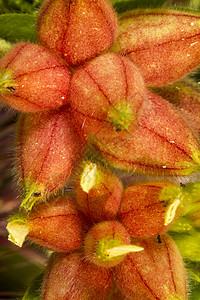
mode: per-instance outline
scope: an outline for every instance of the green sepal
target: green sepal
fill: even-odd
[[[28,211],[32,210],[33,206],[37,203],[42,201],[45,196],[44,194],[45,188],[45,186],[41,184],[38,184],[37,181],[35,183],[31,178],[31,176],[25,180],[24,187],[24,199],[22,202],[20,206],[24,208],[24,209]]]

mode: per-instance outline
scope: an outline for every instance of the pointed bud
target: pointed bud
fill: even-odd
[[[46,49],[38,45],[27,43],[20,43],[11,48],[11,49],[0,61],[0,94],[3,101],[4,101],[12,107],[18,110],[26,112],[33,112],[51,108],[55,108],[64,105],[67,101],[70,78],[70,72],[65,63],[62,59],[54,55]],[[8,76],[4,75],[6,74],[11,74]]]
[[[156,238],[147,239],[136,243],[145,249],[141,252],[129,254],[127,255],[122,263],[114,267],[114,274],[118,288],[119,288],[126,298],[131,299],[187,299],[186,282],[186,275],[182,258],[174,241],[168,235],[163,235],[159,244]]]
[[[84,243],[84,248],[85,254],[89,261],[99,266],[110,267],[122,262],[126,254],[131,252],[140,251],[142,250],[141,247],[136,247],[130,244],[131,242],[130,236],[126,230],[119,222],[115,221],[105,221],[93,226],[86,235]]]
[[[130,169],[142,172],[157,174],[182,175],[187,175],[193,172],[200,170],[200,152],[198,142],[190,128],[175,108],[169,103],[160,97],[147,91],[144,98],[143,105],[137,116],[137,123],[131,126],[129,132],[119,132],[117,136],[107,135],[96,135],[93,139],[93,144],[109,162],[116,167],[123,169]]]
[[[200,88],[198,84],[196,84],[190,80],[183,80],[170,85],[163,87],[158,87],[153,89],[154,92],[170,102],[175,105],[180,110],[182,115],[184,118],[188,123],[197,133],[200,137]]]
[[[112,53],[107,53],[107,54],[100,56],[87,64],[86,66],[77,70],[72,78],[70,92],[70,102],[74,111],[74,116],[82,127],[82,131],[87,137],[90,133],[102,136],[107,135],[112,135],[116,138],[118,131],[127,131],[132,124],[136,122],[136,116],[143,102],[144,87],[144,83],[139,71],[133,63],[127,59],[119,55]]]
[[[75,253],[77,252],[69,254],[59,254],[53,255],[50,259],[44,278],[42,292],[42,300],[66,299],[70,300],[79,299],[83,299],[92,300],[97,299],[102,300],[106,300],[109,293],[111,289],[112,283],[112,275],[109,269],[99,267],[92,264],[86,260],[82,253]]]
[[[86,162],[84,170],[81,176],[81,181],[77,181],[75,189],[76,200],[80,208],[89,219],[93,222],[97,222],[105,220],[114,219],[117,215],[122,195],[123,189],[122,183],[120,181],[117,176],[99,165],[90,162]],[[90,189],[85,190],[85,187],[89,187],[90,185]],[[88,171],[89,166],[93,168],[89,171]],[[83,178],[85,183],[83,186]]]
[[[174,184],[162,182],[149,182],[149,183],[130,185],[125,191],[121,202],[120,213],[120,219],[122,223],[132,237],[141,238],[149,237],[163,233],[167,231],[175,220],[178,214],[177,209],[181,199],[181,189]]]
[[[18,214],[11,217],[8,223],[7,228],[9,235],[9,240],[21,247],[26,239],[36,243],[49,249],[57,252],[70,251],[80,248],[82,244],[83,232],[82,225],[83,227],[83,222],[82,218],[80,214],[75,207],[73,199],[66,196],[58,198],[52,202],[48,203],[49,204],[43,203],[38,205],[33,209],[29,215],[23,215]]]
[[[152,86],[166,85],[167,84],[176,81],[190,72],[200,64],[200,49],[199,45],[200,41],[200,14],[192,14],[185,12],[180,12],[171,10],[148,10],[138,10],[123,14],[119,19],[119,33],[115,44],[112,50],[127,57],[135,63],[140,69],[147,85]]]
[[[85,147],[85,142],[75,130],[70,120],[69,108],[65,107],[61,109],[38,113],[22,114],[18,122],[17,139],[17,150],[16,154],[17,162],[17,168],[20,178],[20,183],[24,191],[24,200],[22,204],[26,209],[31,209],[35,202],[40,200],[50,193],[54,192],[63,187],[77,164],[82,157]]]
[[[53,50],[60,55],[72,66],[77,66],[84,63],[86,61],[97,56],[101,53],[106,51],[113,45],[117,32],[117,20],[116,15],[111,5],[108,0],[98,0],[94,1],[86,0],[78,1],[80,0],[46,0],[40,10],[38,20],[38,36],[41,43],[45,46]]]

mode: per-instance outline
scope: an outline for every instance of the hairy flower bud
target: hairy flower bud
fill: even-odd
[[[181,112],[184,118],[188,123],[197,133],[200,137],[200,90],[199,85],[196,84],[190,80],[185,79],[167,86],[153,88],[153,91],[176,106]]]
[[[87,261],[82,253],[73,253],[69,254],[59,254],[53,255],[50,260],[44,277],[41,300],[52,300],[57,299],[61,300],[65,299],[72,300],[78,300],[82,299],[93,300],[106,300],[111,288],[112,284],[112,278],[111,271],[108,269],[99,267],[94,265]]]
[[[63,60],[41,46],[29,43],[21,43],[14,46],[0,61],[0,95],[3,100],[12,107],[18,110],[26,112],[33,112],[51,108],[56,108],[63,105],[67,102],[70,79],[70,72]]]
[[[119,132],[117,136],[107,135],[102,136],[98,135],[94,136],[93,142],[95,146],[108,161],[116,167],[123,169],[130,169],[153,174],[186,175],[199,170],[200,168],[200,152],[198,142],[190,128],[175,108],[169,103],[160,97],[147,91],[144,97],[143,105],[137,116],[137,123],[126,132]]]
[[[83,222],[82,218],[80,214],[77,210],[74,204],[74,200],[69,197],[65,196],[61,196],[49,203],[42,203],[34,207],[30,214],[26,216],[15,216],[11,217],[7,226],[9,233],[9,240],[21,247],[25,239],[25,238],[38,244],[57,252],[71,251],[80,248],[82,244],[83,234],[83,230],[82,228]],[[23,236],[22,240],[19,240],[18,234],[22,236],[26,227],[28,233],[24,236]]]
[[[117,176],[99,165],[90,162],[86,162],[81,177],[77,182],[75,188],[76,200],[80,208],[84,213],[92,222],[96,222],[105,220],[114,219],[117,215],[122,195],[123,189],[122,183],[120,181]]]
[[[120,220],[129,233],[132,237],[141,238],[149,237],[163,233],[167,231],[172,224],[175,219],[177,215],[177,209],[181,201],[181,195],[182,197],[181,189],[174,184],[169,183],[165,182],[150,182],[148,183],[142,183],[129,186],[124,192],[119,213]]]
[[[119,288],[128,299],[147,299],[151,300],[158,299],[187,299],[186,282],[186,277],[182,258],[174,241],[168,235],[163,235],[159,244],[156,238],[147,239],[136,243],[138,245],[144,248],[144,250],[140,252],[132,254],[128,254],[122,263],[114,267],[114,275]]]
[[[72,78],[70,89],[70,103],[74,111],[74,115],[77,120],[82,126],[82,132],[87,136],[91,133],[99,136],[112,135],[116,137],[118,132],[129,130],[130,126],[136,122],[136,116],[143,102],[144,87],[144,83],[139,71],[133,63],[127,59],[119,55],[112,53],[108,53],[95,59],[76,71]]]
[[[199,45],[200,41],[200,14],[191,14],[186,12],[182,12],[166,10],[137,10],[129,13],[126,13],[119,18],[119,32],[113,51],[123,55],[130,59],[139,67],[147,85],[151,86],[164,85],[176,81],[186,75],[200,64],[200,49]]]
[[[24,200],[21,205],[30,210],[35,201],[36,201],[51,193],[56,191],[64,186],[75,167],[82,157],[85,146],[85,142],[81,136],[76,132],[71,121],[68,107],[62,107],[62,109],[53,110],[46,112],[22,114],[18,122],[16,155],[17,169],[20,179],[20,183],[24,191]]]
[[[127,253],[144,250],[142,249],[144,248],[131,245],[131,241],[130,236],[124,227],[119,222],[115,221],[105,221],[95,225],[90,229],[86,235],[84,243],[84,248],[85,254],[89,261],[99,266],[110,267],[119,264],[124,258]]]
[[[108,0],[66,0],[46,0],[40,10],[38,20],[38,36],[41,43],[62,56],[70,66],[77,66],[107,50],[111,47],[115,39],[117,31],[117,17]]]

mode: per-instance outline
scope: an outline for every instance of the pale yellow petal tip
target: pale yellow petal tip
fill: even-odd
[[[89,193],[90,189],[96,185],[97,169],[97,165],[93,163],[89,163],[88,165],[87,163],[83,171],[80,182],[81,187],[84,192]]]
[[[172,222],[175,217],[177,209],[180,203],[181,203],[179,199],[176,199],[174,202],[169,205],[166,211],[164,225],[166,226],[170,224]]]
[[[8,240],[20,247],[22,247],[23,244],[28,233],[29,233],[29,229],[27,225],[21,223],[13,222],[15,221],[8,223],[7,228],[8,234],[9,232]]]
[[[144,248],[142,247],[137,246],[133,245],[124,245],[122,246],[114,247],[110,249],[105,250],[104,254],[109,258],[111,258],[119,256],[128,254],[132,252],[138,252],[144,250]]]

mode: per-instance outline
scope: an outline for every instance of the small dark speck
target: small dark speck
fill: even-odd
[[[162,243],[160,235],[157,236],[158,242],[159,243],[161,244]]]
[[[15,92],[15,88],[13,87],[7,87],[7,89],[9,89],[13,94]]]

